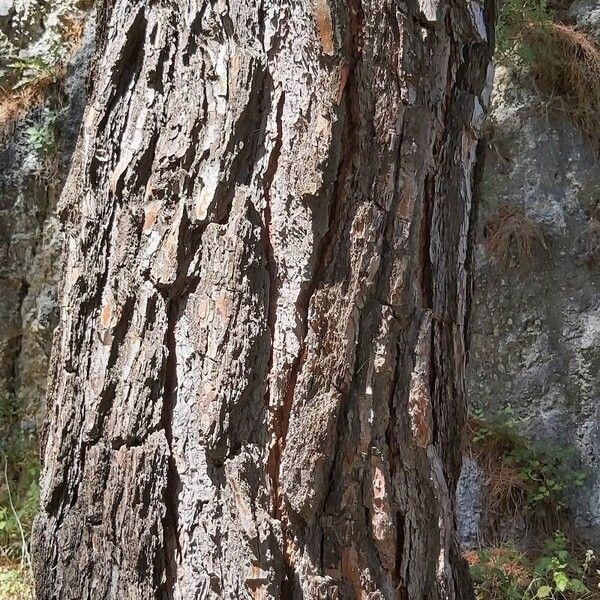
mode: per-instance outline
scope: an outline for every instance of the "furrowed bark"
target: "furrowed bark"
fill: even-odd
[[[102,8],[92,94],[61,209],[67,236],[60,325],[55,336],[42,483],[42,510],[35,524],[33,549],[40,600],[250,598],[464,599],[473,597],[454,539],[453,508],[465,408],[463,386],[477,138],[490,87],[492,5],[475,2],[374,0],[278,2],[263,0],[153,2],[106,0]]]

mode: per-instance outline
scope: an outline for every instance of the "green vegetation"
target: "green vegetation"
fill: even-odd
[[[17,565],[10,563],[4,564],[0,562],[0,600],[34,600],[33,587],[29,570],[23,568]]]
[[[598,590],[598,573],[599,561],[593,551],[577,551],[568,548],[568,540],[562,532],[556,531],[553,536],[547,539],[540,552],[525,553],[513,547],[503,546],[477,551],[466,552],[465,556],[468,561],[478,600],[535,600],[539,599],[558,600],[589,600],[600,597]]]
[[[26,559],[33,520],[37,512],[39,500],[39,468],[37,464],[31,467],[21,478],[22,480],[12,492],[9,487],[10,481],[6,472],[4,485],[5,489],[0,496],[0,553],[6,559],[17,560],[21,561]]]
[[[39,121],[29,127],[26,131],[30,145],[41,157],[48,158],[55,154],[57,150],[57,131],[56,126],[57,124],[58,112],[50,109],[44,109]]]
[[[58,59],[53,60],[40,56],[34,56],[23,58],[15,58],[8,66],[16,72],[18,77],[17,81],[13,86],[14,91],[34,83],[38,80],[43,77],[48,79],[49,83],[55,83],[59,81],[61,74]]]
[[[39,465],[35,440],[33,434],[23,429],[22,422],[25,416],[23,405],[14,395],[8,394],[0,398],[0,599],[23,600],[31,598],[31,566],[29,560],[29,545],[32,524],[39,505]]]
[[[29,545],[33,520],[37,511],[39,500],[39,489],[38,485],[39,469],[37,465],[31,466],[25,474],[21,473],[20,481],[15,484],[10,478],[7,455],[2,452],[3,470],[3,478],[0,487],[0,600],[33,600],[32,577],[31,565],[29,555]]]
[[[505,0],[500,6],[496,32],[497,58],[500,63],[514,67],[531,75],[536,89],[546,98],[548,106],[565,115],[575,122],[596,149],[600,150],[600,44],[583,30],[560,20],[561,6],[557,3],[551,4],[545,0]]]
[[[478,600],[599,600],[600,562],[593,551],[585,548],[574,538],[569,539],[562,531],[566,526],[567,507],[566,500],[585,480],[585,472],[576,468],[577,460],[573,449],[531,440],[524,435],[525,420],[519,418],[510,406],[486,415],[480,410],[474,411],[469,420],[469,435],[468,450],[487,474],[487,506],[490,513],[484,537],[486,547],[465,553],[470,569]],[[509,532],[507,542],[500,534],[507,525],[520,526],[519,533]],[[511,538],[520,538],[520,546]]]
[[[6,134],[15,121],[26,116],[29,111],[40,106],[60,106],[61,82],[66,73],[66,65],[79,43],[83,30],[82,13],[74,6],[64,5],[61,17],[57,22],[54,41],[44,53],[27,56],[20,50],[18,56],[7,57],[7,65],[11,71],[7,79],[9,84],[0,88],[0,134]],[[15,48],[15,55],[19,49]]]
[[[489,503],[491,511],[490,530],[496,530],[500,523],[509,521],[518,517],[525,520],[530,530],[546,533],[561,525],[566,507],[566,498],[585,483],[585,474],[582,470],[575,468],[576,458],[574,450],[540,441],[531,441],[522,432],[525,421],[519,418],[509,406],[499,411],[486,415],[481,411],[475,411],[469,421],[470,439],[469,449],[486,472],[489,484]]]
[[[506,0],[499,4],[498,19],[496,29],[496,51],[501,62],[508,62],[519,54],[527,63],[531,57],[526,38],[526,31],[532,27],[544,27],[553,20],[554,12],[549,7],[546,0]]]

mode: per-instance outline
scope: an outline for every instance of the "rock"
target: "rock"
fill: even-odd
[[[578,0],[569,6],[568,14],[571,19],[579,26],[584,28],[597,38],[600,39],[600,5],[597,0]]]
[[[0,0],[0,19],[10,18],[14,12],[14,0]]]
[[[581,464],[589,473],[586,485],[570,498],[574,521],[588,524],[579,533],[595,541],[600,540],[600,269],[586,258],[590,229],[594,224],[600,200],[600,162],[575,125],[551,112],[542,114],[540,97],[504,68],[499,68],[494,93],[489,142],[483,177],[483,198],[479,221],[470,359],[468,371],[468,397],[472,405],[494,410],[511,405],[518,414],[526,419],[527,428],[536,438],[576,448]],[[485,247],[485,228],[503,205],[515,207],[523,212],[544,239],[547,249],[540,246],[532,257],[502,268]]]
[[[24,431],[35,432],[42,421],[48,361],[54,328],[57,322],[56,290],[60,273],[62,242],[61,228],[54,211],[76,141],[85,103],[85,84],[88,62],[93,48],[94,28],[90,18],[80,50],[71,61],[63,87],[64,110],[59,114],[57,125],[58,140],[57,173],[50,176],[44,169],[44,161],[30,144],[27,130],[35,119],[40,116],[42,109],[36,109],[22,121],[18,123],[0,147],[0,403],[9,399],[16,400],[19,410],[26,417],[20,426]]]

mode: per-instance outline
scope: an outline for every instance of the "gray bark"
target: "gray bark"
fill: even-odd
[[[35,524],[33,551],[40,600],[251,598],[463,599],[472,595],[455,543],[453,509],[464,415],[464,363],[478,130],[489,93],[491,5],[449,2],[236,0],[163,2],[105,1],[101,15],[93,88],[76,157],[61,204],[67,239],[60,322],[53,350],[41,512]]]

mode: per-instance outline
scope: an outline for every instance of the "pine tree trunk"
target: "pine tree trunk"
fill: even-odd
[[[60,325],[55,336],[42,483],[42,511],[35,524],[33,548],[39,600],[170,599],[465,599],[473,596],[454,538],[453,507],[465,410],[463,387],[478,132],[490,89],[491,6],[442,0],[347,0],[182,0],[178,2],[103,0],[91,96],[76,157],[60,207],[67,236]]]

